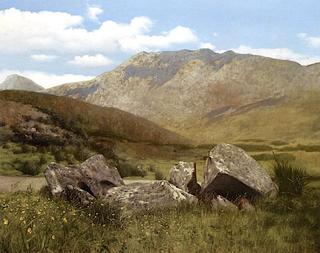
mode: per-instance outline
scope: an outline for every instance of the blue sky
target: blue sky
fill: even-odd
[[[305,65],[320,61],[320,35],[319,24],[320,2],[313,0],[308,1],[288,0],[232,0],[138,0],[134,1],[116,0],[62,0],[49,1],[37,0],[0,0],[0,82],[10,73],[20,73],[47,87],[67,82],[88,79],[113,68],[129,57],[141,51],[154,51],[187,49],[210,48],[218,52],[231,49],[237,52],[257,54],[282,59],[290,59]]]

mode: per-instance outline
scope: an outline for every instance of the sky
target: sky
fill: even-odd
[[[295,61],[305,66],[320,61],[320,1],[314,0],[169,0],[56,0],[52,1],[36,0],[0,0],[0,83],[8,75],[13,73],[23,75],[46,87],[50,87],[64,83],[90,79],[114,68],[130,57],[142,51],[161,51],[189,49],[209,48],[217,52],[232,50],[238,53],[247,53]]]

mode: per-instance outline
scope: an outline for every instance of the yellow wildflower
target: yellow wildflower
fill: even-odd
[[[55,240],[55,235],[52,235],[51,239],[52,237],[52,240]]]
[[[8,219],[4,218],[3,220],[3,224],[6,225],[8,225],[9,222]]]
[[[66,217],[64,217],[63,220],[64,223],[68,223],[68,221]]]
[[[27,230],[27,233],[31,234],[32,232],[32,230],[30,226]]]

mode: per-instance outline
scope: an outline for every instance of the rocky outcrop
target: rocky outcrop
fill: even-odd
[[[113,187],[124,185],[124,183],[116,167],[110,166],[102,155],[97,155],[88,159],[80,165],[65,166],[60,164],[53,163],[49,164],[47,169],[45,172],[45,176],[51,191],[54,196],[69,195],[74,195],[74,197],[86,200],[88,196],[95,198],[104,196],[109,189]]]
[[[122,210],[125,215],[129,215],[139,213],[145,213],[147,212],[165,208],[175,207],[181,203],[193,204],[197,203],[197,198],[194,196],[176,187],[168,182],[169,181],[157,181],[149,183],[135,183],[123,186],[113,188],[108,190],[103,199],[105,201],[113,205],[118,206]]]
[[[75,134],[59,127],[51,124],[47,124],[32,120],[29,120],[16,125],[12,127],[14,134],[14,139],[20,142],[25,142],[40,145],[64,145],[70,142],[74,137],[75,139]]]
[[[182,161],[177,164],[171,168],[170,173],[170,177],[169,182],[176,186],[177,187],[193,195],[197,195],[199,194],[201,190],[201,186],[197,183],[196,168],[196,164],[191,162],[182,162]]]
[[[116,168],[108,164],[102,155],[96,155],[79,165],[66,166],[54,163],[50,164],[44,173],[52,194],[82,204],[86,204],[97,198],[106,203],[119,208],[124,216],[146,213],[151,211],[175,207],[182,203],[195,204],[199,201],[217,211],[232,211],[237,210],[254,211],[253,201],[260,196],[271,196],[277,194],[277,187],[263,168],[252,158],[241,149],[229,144],[220,144],[211,150],[205,165],[204,180],[201,190],[197,182],[196,173],[196,167],[194,163],[180,162],[173,167],[170,172],[170,182],[164,180],[140,182],[125,185]]]
[[[235,200],[241,197],[245,197],[250,200],[254,200],[257,196],[274,196],[277,192],[277,188],[265,170],[251,157],[243,150],[230,144],[220,144],[211,150],[205,164],[204,173],[204,180],[201,194],[202,198],[209,198],[213,195],[220,195],[230,200]]]

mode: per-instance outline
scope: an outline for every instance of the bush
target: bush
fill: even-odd
[[[42,165],[40,166],[47,164],[48,161],[46,156],[43,154],[41,154],[39,160],[39,165]]]
[[[304,192],[305,188],[309,182],[309,177],[307,174],[305,169],[301,168],[294,167],[291,165],[286,161],[282,161],[275,158],[274,171],[275,176],[275,180],[279,187],[279,193],[285,195],[294,195],[292,196],[300,195]]]
[[[74,153],[73,152],[73,156],[79,161],[82,162],[86,160],[91,157],[92,154],[89,149],[88,149],[82,145],[79,145],[76,149]]]
[[[2,148],[6,149],[10,149],[11,147],[12,146],[8,143],[4,143],[6,144],[3,144]]]
[[[118,168],[119,174],[120,172],[121,177],[126,177],[135,176],[144,177],[147,175],[147,171],[141,166],[138,166],[134,164],[131,164],[125,161],[126,162],[119,162]]]
[[[21,161],[23,162],[17,161],[19,164],[17,170],[21,171],[23,174],[28,175],[34,176],[39,174],[41,171],[41,166],[38,161],[26,160],[28,161]]]
[[[155,173],[155,180],[165,180],[166,179],[164,175],[161,171],[157,170]]]

